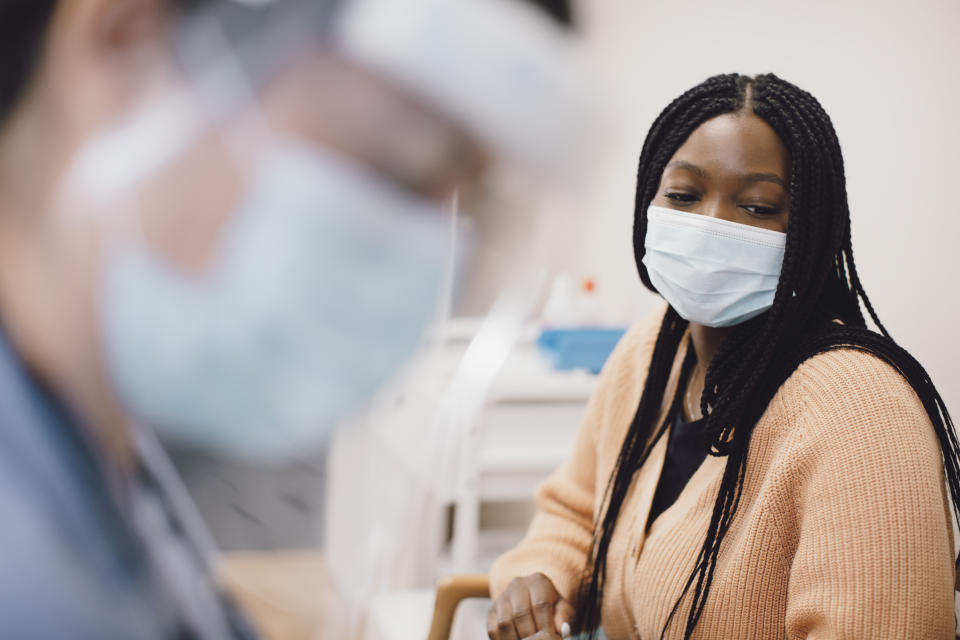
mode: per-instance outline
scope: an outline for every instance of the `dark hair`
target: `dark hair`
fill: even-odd
[[[926,371],[910,354],[895,343],[879,319],[864,290],[854,262],[842,153],[832,122],[814,96],[770,73],[752,77],[733,74],[712,77],[692,88],[669,104],[653,123],[640,154],[634,216],[634,250],[640,277],[646,287],[656,292],[642,263],[648,207],[656,194],[665,165],[694,130],[705,121],[720,115],[748,110],[768,123],[784,143],[791,157],[790,210],[785,255],[772,309],[736,328],[721,345],[708,369],[700,405],[712,443],[711,455],[727,457],[720,488],[699,556],[661,634],[665,633],[686,594],[693,588],[693,598],[683,637],[690,638],[703,611],[710,589],[718,551],[739,504],[752,430],[778,389],[803,361],[817,354],[840,348],[855,349],[875,355],[896,368],[916,391],[933,425],[939,442],[955,515],[960,514],[960,449],[949,413]],[[608,548],[620,509],[636,469],[645,462],[655,437],[667,424],[655,425],[674,359],[688,324],[670,307],[661,324],[639,404],[610,477],[595,525],[593,548],[578,595],[578,629],[595,633],[599,626]],[[861,301],[880,333],[869,330],[860,306]]]
[[[0,68],[0,123],[5,122],[10,115],[28,85],[41,51],[45,34],[57,0],[4,0],[0,5]]]

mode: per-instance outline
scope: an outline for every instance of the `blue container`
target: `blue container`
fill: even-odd
[[[596,373],[600,371],[612,351],[627,329],[621,328],[574,328],[570,329],[544,329],[536,342],[541,351],[551,362],[554,368],[559,370],[584,369]]]

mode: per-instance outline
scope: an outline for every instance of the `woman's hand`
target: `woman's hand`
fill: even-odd
[[[574,608],[568,601],[562,598],[549,578],[540,572],[524,577],[514,578],[504,592],[493,602],[487,617],[487,627],[490,640],[554,640],[561,637],[561,630],[565,623],[571,626],[574,616]]]

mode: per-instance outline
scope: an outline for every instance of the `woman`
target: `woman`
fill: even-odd
[[[639,323],[621,342],[605,368],[569,460],[538,491],[536,516],[524,541],[495,562],[491,575],[495,600],[488,617],[488,635],[497,640],[556,637],[566,625],[610,638],[954,638],[952,515],[960,504],[960,457],[951,419],[926,371],[890,337],[868,300],[854,264],[841,149],[829,118],[813,96],[771,74],[751,78],[734,74],[712,77],[674,100],[653,123],[640,155],[633,241],[641,281],[664,298],[669,307]],[[860,301],[881,333],[867,329]]]

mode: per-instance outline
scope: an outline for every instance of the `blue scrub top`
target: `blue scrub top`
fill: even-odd
[[[72,419],[52,394],[34,381],[0,332],[0,638],[34,640],[247,639],[256,637],[249,624],[217,587],[209,564],[214,552],[204,528],[158,441],[146,429],[134,429],[136,472],[124,475],[107,463],[88,432]]]

